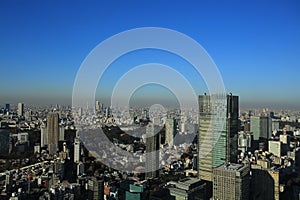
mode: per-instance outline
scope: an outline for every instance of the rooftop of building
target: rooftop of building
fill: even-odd
[[[246,168],[248,167],[242,164],[230,163],[226,163],[222,165],[215,169],[227,171],[235,171],[239,172],[243,170],[245,168]]]
[[[191,185],[200,181],[199,179],[193,178],[188,177],[188,178],[183,179],[177,182],[179,183],[189,185]]]
[[[180,191],[187,191],[193,189],[193,188],[202,186],[203,188],[205,185],[205,183],[203,181],[196,178],[187,177],[177,182],[173,181],[168,182],[167,184],[167,188],[171,189],[171,190],[179,192]]]

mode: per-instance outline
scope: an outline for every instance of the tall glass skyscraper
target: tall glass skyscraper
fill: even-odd
[[[214,94],[210,95],[199,95],[199,125],[198,148],[198,177],[204,180],[212,181],[212,177],[213,169],[220,166],[226,162],[236,162],[237,150],[238,124],[238,117],[239,109],[238,96],[229,95],[223,94]]]
[[[251,116],[250,121],[250,131],[253,132],[253,139],[255,140],[259,140],[260,138],[269,139],[272,131],[272,121],[270,117],[268,116]]]
[[[150,123],[146,128],[146,137],[147,135],[146,142],[146,167],[145,165],[146,171],[146,178],[154,178],[158,177],[159,161],[159,150],[160,140],[158,132],[158,129],[154,124]]]

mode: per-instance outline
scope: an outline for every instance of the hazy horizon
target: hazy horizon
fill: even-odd
[[[22,101],[26,104],[47,105],[54,104],[72,105],[72,92],[77,73],[86,56],[102,41],[120,32],[139,27],[162,27],[172,29],[187,35],[202,45],[216,64],[222,77],[227,93],[231,92],[240,97],[240,107],[249,108],[294,109],[300,110],[299,76],[300,72],[300,15],[299,11],[300,5],[299,1],[258,1],[244,2],[234,1],[226,2],[212,1],[166,2],[150,1],[143,2],[137,1],[121,2],[117,1],[107,2],[98,1],[80,2],[57,1],[53,2],[25,1],[0,1],[0,64],[3,74],[0,81],[0,106],[6,103],[15,104]],[[131,52],[119,58],[111,65],[100,81],[96,93],[97,99],[107,99],[118,79],[131,68],[141,64],[151,62],[162,63],[172,67],[182,74],[192,83],[196,94],[200,95],[207,91],[205,83],[200,75],[184,60],[167,52],[150,50]],[[156,93],[152,91],[149,95],[142,95],[146,102]],[[157,92],[161,98],[162,92]]]

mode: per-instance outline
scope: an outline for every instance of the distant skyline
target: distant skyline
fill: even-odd
[[[100,42],[118,33],[129,29],[143,27],[162,27],[172,29],[183,33],[194,39],[204,47],[216,64],[222,76],[226,90],[240,97],[240,106],[249,108],[262,107],[290,109],[300,109],[300,94],[299,90],[300,82],[300,1],[294,1],[197,1],[75,1],[36,1],[31,0],[11,1],[5,0],[0,2],[0,63],[2,75],[0,81],[0,104],[23,102],[27,104],[59,104],[72,105],[72,90],[77,71],[85,58]],[[100,82],[98,88],[98,99],[104,98],[107,91],[111,89],[119,76],[127,70],[136,65],[151,62],[165,63],[181,71],[190,81],[197,82],[195,90],[199,95],[206,92],[205,83],[188,66],[184,61],[165,52],[153,51],[132,52],[114,62]],[[144,91],[138,91],[144,96]]]

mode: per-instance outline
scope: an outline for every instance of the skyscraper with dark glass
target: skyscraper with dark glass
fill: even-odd
[[[9,112],[10,110],[10,104],[5,104],[5,112]]]
[[[213,169],[220,166],[226,162],[236,162],[237,150],[238,123],[239,103],[238,96],[229,95],[223,94],[218,94],[206,95],[199,95],[199,126],[198,149],[198,177],[204,180],[212,181],[212,177]]]
[[[155,125],[151,123],[152,124],[147,125],[146,130],[146,134],[147,138],[146,139],[146,164],[145,168],[146,174],[146,178],[154,178],[158,177],[159,161],[159,147],[160,143],[158,131],[157,129],[158,129]]]

